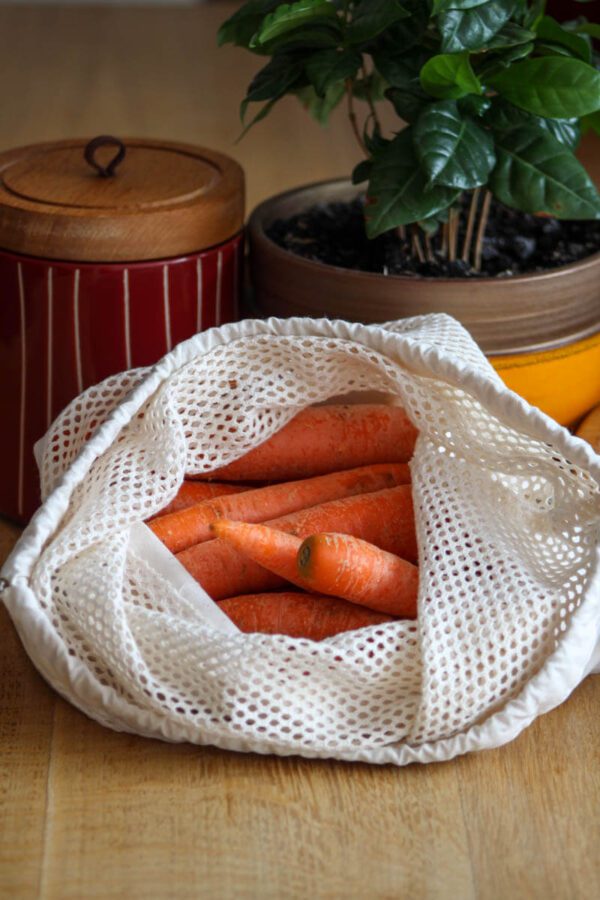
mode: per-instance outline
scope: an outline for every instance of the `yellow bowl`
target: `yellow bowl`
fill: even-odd
[[[554,349],[508,355],[489,356],[490,361],[508,387],[564,425],[569,426],[574,424],[588,411],[600,402],[600,332],[592,336]]]

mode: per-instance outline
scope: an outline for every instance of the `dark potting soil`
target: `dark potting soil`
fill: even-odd
[[[493,200],[482,247],[480,272],[461,260],[466,217],[462,214],[457,244],[457,261],[450,261],[440,254],[440,234],[431,238],[431,253],[433,260],[421,262],[411,251],[411,228],[406,228],[407,237],[403,241],[394,230],[370,241],[366,238],[363,219],[364,201],[359,199],[352,202],[335,202],[316,205],[286,220],[275,220],[267,230],[268,236],[280,246],[306,258],[345,268],[378,273],[438,277],[462,277],[507,276],[532,273],[554,268],[579,260],[600,251],[600,221],[567,221],[530,215],[513,210]],[[425,250],[422,233],[421,246]]]

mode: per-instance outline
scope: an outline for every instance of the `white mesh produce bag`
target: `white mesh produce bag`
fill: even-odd
[[[104,725],[149,736],[241,750],[399,764],[447,759],[459,753],[499,745],[513,738],[537,716],[559,704],[597,664],[600,611],[598,544],[600,518],[600,458],[583,442],[507,390],[461,325],[446,316],[426,316],[380,327],[310,319],[246,321],[205,332],[180,345],[153,368],[122,373],[85,392],[62,413],[38,449],[45,500],[4,568],[4,600],[28,652],[40,672],[64,697]],[[173,498],[185,473],[207,473],[237,458],[275,432],[307,405],[369,391],[403,405],[421,431],[411,467],[420,559],[419,619],[371,626],[317,643],[283,636],[240,633],[142,522]]]

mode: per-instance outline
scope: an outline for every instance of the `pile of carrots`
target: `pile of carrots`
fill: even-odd
[[[185,480],[173,501],[147,524],[242,631],[284,634],[318,640],[361,627],[416,616],[418,585],[417,549],[408,462],[413,454],[417,431],[401,408],[378,404],[312,406],[297,414],[284,428],[236,461],[210,474],[210,480]]]

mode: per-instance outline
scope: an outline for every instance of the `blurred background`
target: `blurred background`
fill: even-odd
[[[0,123],[0,149],[46,140],[102,134],[161,138],[198,144],[221,150],[236,158],[246,170],[248,210],[264,197],[296,184],[349,173],[359,156],[343,115],[338,111],[324,136],[322,127],[308,118],[296,100],[285,98],[267,119],[236,144],[240,132],[239,105],[250,79],[264,61],[242,49],[216,46],[217,28],[241,3],[222,0],[191,3],[167,0],[94,3],[88,0],[67,4],[15,2],[0,6],[0,82],[3,96]]]
[[[33,4],[18,0],[0,5],[0,83],[2,87],[2,114],[0,118],[0,149],[46,140],[102,134],[163,138],[200,144],[229,153],[243,165],[247,176],[248,210],[268,195],[302,183],[348,174],[360,157],[342,109],[337,109],[326,129],[311,120],[294,98],[284,98],[269,116],[236,144],[240,132],[239,105],[251,76],[264,62],[246,51],[229,46],[217,48],[216,35],[219,25],[241,4],[230,0],[208,0],[192,3],[181,0],[107,0],[102,4],[89,0],[59,4],[46,0]],[[561,21],[584,13],[593,20],[598,2],[582,4],[569,0],[549,0],[548,10]]]

